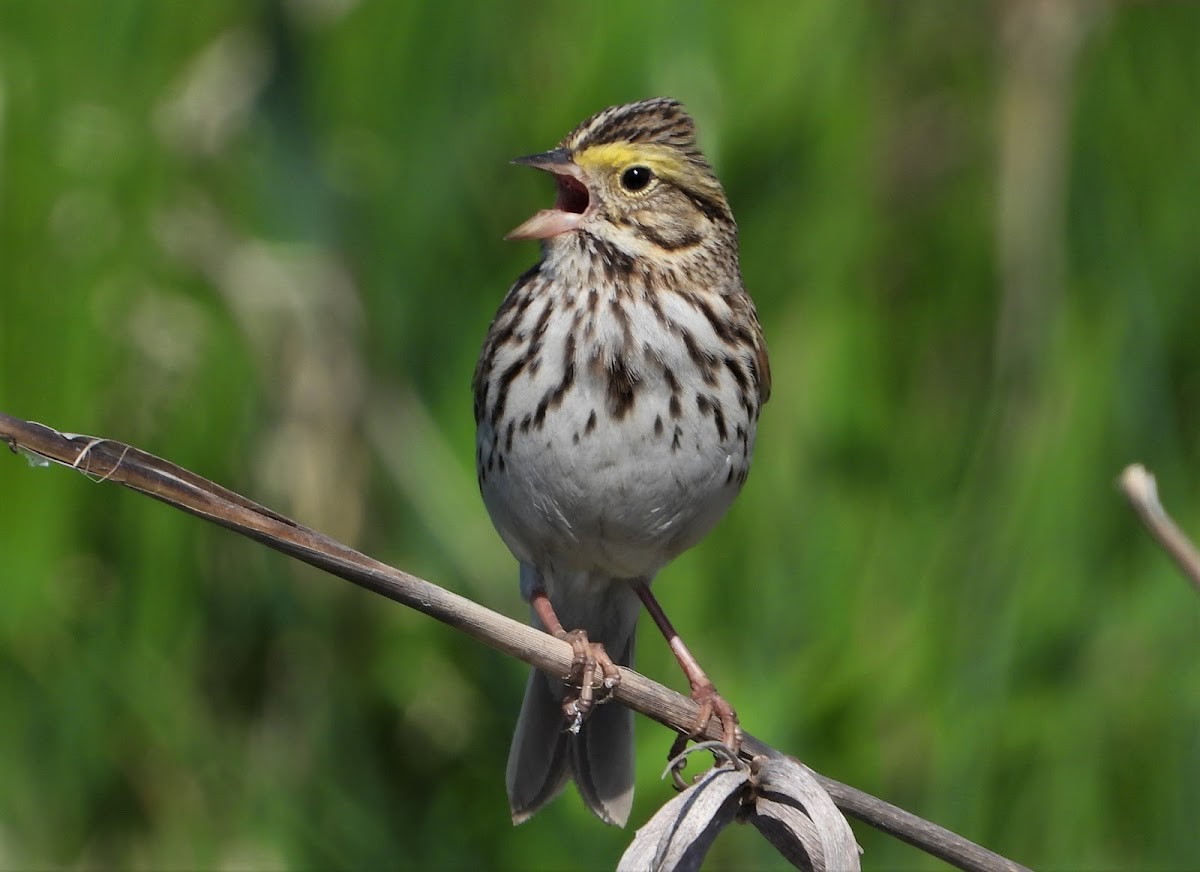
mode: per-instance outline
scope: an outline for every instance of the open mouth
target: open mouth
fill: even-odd
[[[556,210],[582,215],[587,209],[590,202],[588,190],[585,185],[573,176],[555,173],[555,178],[557,185],[557,197],[554,207]]]
[[[543,240],[581,229],[585,214],[590,207],[590,197],[587,186],[582,179],[582,170],[573,162],[569,153],[562,149],[516,159],[514,163],[526,165],[553,174],[558,192],[553,208],[541,210],[507,235],[506,239],[536,239]]]

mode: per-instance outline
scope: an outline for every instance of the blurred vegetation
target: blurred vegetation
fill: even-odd
[[[492,531],[474,485],[470,377],[485,329],[508,284],[537,254],[500,238],[551,196],[547,181],[505,161],[551,145],[583,117],[608,104],[664,93],[688,103],[741,223],[744,269],[771,343],[775,383],[747,490],[715,534],[659,577],[664,605],[751,731],[834,777],[875,793],[1028,864],[1052,868],[1200,868],[1200,603],[1145,535],[1113,486],[1126,462],[1145,461],[1184,528],[1200,532],[1200,6],[1059,0],[982,3],[568,4],[415,4],[337,0],[181,3],[0,1],[0,410],[145,447],[498,610],[520,617],[515,564]],[[611,868],[631,835],[600,826],[572,794],[516,830],[509,824],[502,771],[526,670],[441,626],[129,492],[8,459],[0,472],[0,868]],[[670,736],[641,722],[637,823],[671,794],[657,778]],[[757,835],[740,828],[721,837],[709,861],[713,870],[782,866]],[[859,827],[869,869],[939,868],[929,857]],[[639,667],[680,686],[669,652],[644,625]]]

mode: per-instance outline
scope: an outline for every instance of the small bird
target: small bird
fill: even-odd
[[[632,712],[620,705],[592,706],[620,681],[616,665],[632,666],[636,623],[643,602],[666,637],[702,707],[697,733],[716,713],[728,745],[741,741],[736,716],[678,637],[649,588],[659,569],[703,538],[728,509],[747,479],[761,406],[770,394],[770,370],[759,318],[741,279],[736,225],[721,185],[696,144],[694,121],[676,100],[660,98],[606,108],[582,123],[552,150],[513,161],[552,174],[557,186],[557,200],[508,234],[510,240],[540,239],[543,258],[512,285],[490,325],[473,380],[478,480],[487,510],[500,535],[520,564],[520,586],[535,625],[573,644],[575,665],[565,684],[533,670],[511,745],[506,781],[514,823],[521,823],[558,794],[572,777],[587,806],[606,823],[623,826],[629,817],[634,785]],[[591,687],[596,667],[605,678],[601,688]]]

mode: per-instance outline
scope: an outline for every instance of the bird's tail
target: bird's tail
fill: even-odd
[[[517,825],[528,819],[562,790],[568,780],[573,778],[587,807],[608,825],[624,826],[629,817],[634,791],[634,712],[616,703],[596,705],[577,733],[568,732],[562,708],[563,683],[535,669],[531,672],[508,758],[506,780],[513,820]],[[609,655],[617,665],[633,667],[635,614],[632,627],[622,627],[620,633],[592,635],[593,640],[622,639],[619,649],[605,646]]]

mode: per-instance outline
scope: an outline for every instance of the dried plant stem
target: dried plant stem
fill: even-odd
[[[1165,511],[1158,497],[1155,478],[1140,464],[1132,464],[1124,470],[1120,479],[1120,487],[1146,527],[1195,587],[1200,592],[1200,551]]]
[[[550,674],[568,675],[573,657],[571,645],[410,574],[381,563],[178,466],[130,446],[109,440],[61,433],[48,427],[0,413],[0,438],[15,451],[75,468],[96,480],[116,482],[236,532],[434,618],[488,645]],[[816,776],[842,811],[962,870],[1025,870],[1021,866],[945,829],[854,788],[820,775]],[[692,700],[631,670],[623,668],[615,699],[679,733],[690,731],[700,710]],[[747,733],[741,755],[779,757],[783,754]],[[718,719],[711,718],[702,738],[720,739],[722,730]]]

